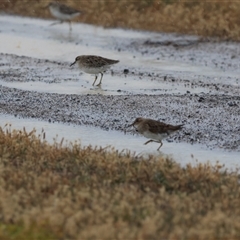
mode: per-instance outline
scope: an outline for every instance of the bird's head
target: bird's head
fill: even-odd
[[[75,64],[80,60],[81,56],[77,56],[75,59],[75,60],[71,65],[70,63],[70,67],[74,65]]]

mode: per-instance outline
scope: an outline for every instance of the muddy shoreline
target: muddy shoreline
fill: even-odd
[[[175,34],[154,33],[117,29],[104,29],[89,25],[77,24],[73,26],[73,31],[70,36],[65,25],[49,28],[50,21],[7,16],[0,16],[1,29],[0,36],[6,42],[5,46],[0,46],[0,112],[23,118],[33,118],[46,120],[52,123],[59,122],[71,124],[96,126],[107,130],[113,129],[131,134],[135,133],[133,129],[126,129],[126,126],[139,116],[151,118],[173,124],[184,124],[184,129],[171,137],[169,141],[193,143],[200,143],[210,148],[220,148],[232,151],[240,151],[240,70],[240,47],[238,43],[228,41],[204,40],[196,36],[186,36]],[[102,88],[92,88],[93,77],[84,73],[80,73],[78,69],[68,67],[75,58],[77,54],[94,54],[120,60],[120,62],[104,75]]]
[[[177,94],[166,93],[154,95],[148,94],[138,94],[110,95],[106,96],[99,94],[84,94],[86,95],[48,93],[33,91],[28,91],[10,87],[0,86],[0,112],[23,118],[25,117],[46,120],[52,123],[59,122],[74,124],[93,125],[107,130],[112,129],[134,134],[134,130],[125,127],[138,116],[148,117],[169,123],[176,124],[184,124],[184,130],[170,138],[169,141],[196,143],[200,143],[205,145],[210,148],[220,148],[237,151],[240,151],[240,96],[232,94],[230,96],[232,86],[226,84],[221,86],[228,94],[193,93]],[[0,54],[1,62],[1,67],[8,66],[8,70],[0,71],[0,77],[2,81],[19,82],[46,80],[49,85],[57,82],[59,79],[41,77],[41,65],[47,64],[45,71],[46,75],[54,69],[58,71],[63,71],[68,67],[68,63],[64,63],[7,54]],[[17,60],[18,64],[14,64],[15,67],[10,67],[8,64]],[[141,77],[150,75],[146,71],[143,76],[140,72]],[[119,75],[123,74],[118,70],[114,74]],[[71,81],[75,79],[69,78],[64,81]],[[40,71],[36,74],[39,67]]]

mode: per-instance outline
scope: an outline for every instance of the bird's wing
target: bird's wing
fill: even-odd
[[[175,125],[177,126],[172,125],[157,121],[153,120],[151,120],[148,124],[149,131],[156,133],[165,133],[170,134],[170,133],[178,130],[182,128],[183,125]]]
[[[115,64],[119,62],[119,60],[115,60],[102,57],[101,56],[101,60],[106,64],[104,65],[110,65]]]
[[[85,61],[86,60],[85,64],[89,66],[89,65],[97,67],[101,67],[113,64],[118,62],[118,60],[113,60],[105,58],[98,56],[88,55],[90,56],[84,56],[86,57]],[[84,65],[84,62],[83,63]]]
[[[72,14],[79,13],[81,12],[75,9],[70,7],[63,4],[62,4],[60,5],[59,6],[60,11],[61,11],[67,14]]]
[[[162,123],[164,122],[160,122],[153,120],[152,120],[148,123],[147,123],[149,131],[153,132],[154,133],[167,133],[168,128],[168,124]]]

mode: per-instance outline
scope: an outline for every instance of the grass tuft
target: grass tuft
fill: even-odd
[[[44,132],[38,136],[34,130],[30,132],[13,130],[8,125],[0,129],[0,238],[7,239],[99,239],[99,235],[103,239],[177,239],[229,239],[240,238],[240,200],[239,176],[237,172],[229,173],[219,165],[213,167],[207,164],[199,164],[194,167],[189,164],[184,168],[169,158],[157,158],[153,156],[146,158],[139,157],[127,152],[120,152],[111,148],[105,149],[101,148],[83,147],[76,143],[66,144],[62,142],[50,145],[44,139]]]

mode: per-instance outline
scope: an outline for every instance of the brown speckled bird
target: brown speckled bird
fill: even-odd
[[[156,142],[161,144],[157,150],[159,150],[162,146],[163,145],[162,140],[167,137],[174,132],[181,129],[183,125],[176,125],[176,126],[168,124],[158,121],[151,119],[150,119],[139,117],[140,118],[136,118],[136,120],[129,126],[134,126],[138,132],[142,134],[145,137],[150,139],[152,139],[143,144],[145,144],[145,145],[151,142]]]
[[[119,60],[115,60],[109,59],[103,57],[92,55],[84,55],[80,56],[77,56],[75,60],[70,66],[75,65],[73,64],[78,63],[78,67],[83,71],[86,73],[93,74],[95,75],[95,79],[92,85],[94,86],[95,83],[98,77],[99,72],[101,74],[101,78],[99,84],[96,86],[100,86],[102,81],[103,73],[104,72],[111,67],[111,65],[115,64],[119,62]]]

